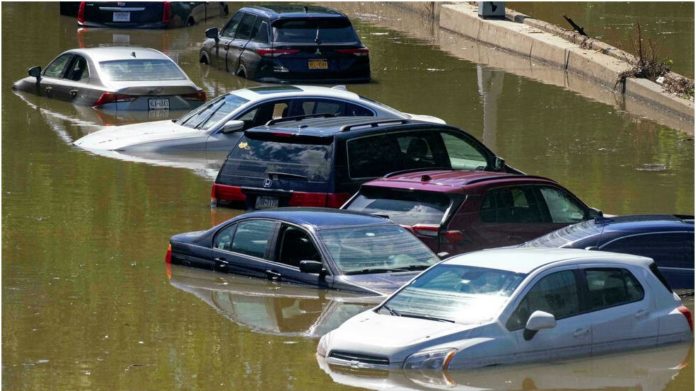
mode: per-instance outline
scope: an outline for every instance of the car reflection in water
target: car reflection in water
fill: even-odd
[[[295,336],[317,338],[337,327],[349,318],[379,303],[384,298],[380,296],[361,296],[345,292],[308,288],[290,284],[281,284],[270,281],[218,273],[187,267],[168,265],[167,271],[170,283],[173,287],[192,294],[205,302],[227,318],[256,332],[282,336]]]
[[[680,371],[685,368],[692,353],[691,344],[676,344],[656,348],[640,350],[627,353],[604,355],[587,359],[566,360],[552,364],[537,364],[490,367],[473,370],[442,372],[409,370],[391,371],[368,370],[329,365],[324,358],[317,355],[318,364],[336,383],[368,389],[392,389],[407,390],[440,389],[468,391],[481,390],[610,390],[614,391],[627,390],[664,390]]]

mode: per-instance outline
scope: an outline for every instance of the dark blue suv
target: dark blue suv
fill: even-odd
[[[369,50],[361,42],[348,17],[341,13],[324,7],[295,5],[279,3],[272,5],[242,7],[221,30],[214,28],[206,30],[206,39],[200,52],[200,61],[218,67],[242,77],[263,82],[312,82],[317,81],[329,83],[346,82],[366,82],[370,81]]]
[[[694,216],[652,215],[633,215],[609,218],[597,218],[563,228],[540,237],[524,244],[525,247],[543,247],[586,248],[644,256],[652,258],[672,289],[694,289]]]
[[[245,209],[259,209],[288,206],[339,207],[366,181],[394,172],[423,169],[454,169],[519,172],[507,165],[483,144],[471,135],[455,127],[442,124],[402,119],[387,119],[375,117],[333,117],[329,115],[314,115],[320,118],[297,118],[289,117],[270,121],[267,125],[248,129],[228,156],[220,170],[212,188],[211,206],[234,204]]]

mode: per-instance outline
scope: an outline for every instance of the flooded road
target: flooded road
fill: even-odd
[[[206,298],[169,280],[163,261],[168,239],[174,233],[203,229],[242,211],[209,208],[210,172],[127,162],[90,155],[71,146],[69,142],[104,125],[134,120],[104,116],[92,110],[36,97],[15,95],[9,87],[33,65],[45,65],[58,53],[72,47],[122,43],[154,47],[172,56],[209,96],[254,84],[198,63],[198,50],[205,28],[225,23],[215,18],[195,27],[168,31],[77,31],[74,19],[58,16],[58,3],[2,3],[2,177],[2,306],[2,389],[346,389],[369,386],[340,380],[323,370],[315,358],[314,325],[329,325],[341,309],[335,297],[323,293],[306,299],[306,293],[286,292],[248,303],[226,290]],[[694,213],[693,137],[554,86],[459,59],[422,41],[363,20],[356,22],[357,30],[370,50],[374,83],[348,88],[407,112],[435,115],[472,133],[519,170],[555,178],[587,203],[610,213]],[[611,376],[586,369],[606,366],[589,359],[556,372],[568,387],[667,390],[693,389],[693,352],[672,351],[665,360],[658,353],[622,374],[627,380],[614,382]],[[543,388],[559,388],[559,383],[544,381],[542,369],[520,379],[518,371],[492,373],[510,381],[494,388],[527,389],[530,384]],[[401,386],[415,388],[444,383],[421,378]],[[583,384],[574,380],[588,373],[593,380]],[[236,306],[245,319],[235,318],[230,311]],[[468,379],[458,374],[452,381],[461,385]],[[231,285],[223,274],[217,285]],[[628,360],[619,354],[614,361]],[[652,370],[661,375],[646,377]]]

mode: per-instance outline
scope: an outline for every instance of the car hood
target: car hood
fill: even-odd
[[[416,272],[381,273],[354,275],[345,275],[340,277],[340,280],[344,283],[357,286],[385,296],[391,294],[420,273],[420,271]]]
[[[88,150],[124,150],[137,145],[159,141],[192,137],[200,137],[203,131],[179,125],[171,120],[158,121],[107,127],[101,130],[87,135],[74,142],[75,145]]]
[[[473,331],[480,326],[476,324],[469,325],[401,316],[395,316],[377,313],[372,310],[368,310],[350,319],[338,328],[326,335],[327,341],[327,351],[344,351],[368,355],[389,357],[391,363],[400,363],[409,355],[426,347],[437,345],[451,339],[454,333],[457,339],[464,339],[468,337],[473,337]]]

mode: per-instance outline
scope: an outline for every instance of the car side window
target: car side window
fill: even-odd
[[[239,12],[234,15],[223,29],[221,33],[221,36],[229,38],[234,38],[235,33],[240,22],[245,14],[243,12]]]
[[[318,251],[307,232],[300,228],[288,225],[283,225],[280,229],[278,255],[277,260],[282,263],[299,268],[300,261],[305,260],[321,261],[321,257]]]
[[[416,134],[397,137],[397,139],[400,149],[408,166],[413,166],[414,168],[423,167],[436,167],[435,158],[433,151],[433,147],[427,138],[417,134]]]
[[[253,41],[261,43],[269,43],[269,38],[268,23],[260,18],[257,18],[256,23],[254,27],[254,34],[252,38]]]
[[[75,55],[73,60],[68,71],[65,76],[65,78],[75,81],[86,81],[89,77],[89,73],[86,60],[83,56]]]
[[[270,258],[268,250],[275,231],[275,223],[268,220],[251,220],[239,223],[236,230],[230,247],[230,251],[266,259]]]
[[[245,122],[244,130],[246,129],[262,125],[273,119],[284,118],[288,116],[289,105],[290,101],[286,100],[282,101],[276,101],[264,103],[245,113],[237,119]]]
[[[627,269],[599,268],[597,269],[588,269],[584,270],[588,289],[587,305],[588,305],[587,311],[595,311],[614,306],[640,301],[644,296],[644,291],[641,285],[631,273]]]
[[[349,174],[351,178],[374,178],[398,170],[400,160],[404,159],[398,144],[395,139],[386,135],[376,135],[350,140],[347,142],[347,146],[349,169]]]
[[[73,56],[72,54],[63,54],[50,63],[46,68],[43,73],[43,77],[61,78],[64,74],[69,63]]]
[[[235,223],[224,228],[218,232],[214,238],[213,243],[214,248],[222,250],[231,251],[232,240],[237,226]]]
[[[348,103],[345,105],[345,109],[343,115],[348,116],[375,116],[375,113],[371,110],[365,107],[353,104]]]
[[[600,250],[624,253],[643,256],[650,257],[661,267],[694,268],[694,253],[693,249],[694,237],[693,233],[649,233],[621,238],[608,243],[600,247]]]
[[[537,199],[534,187],[530,186],[519,186],[494,189],[487,192],[483,200],[480,212],[481,221],[485,223],[531,223],[546,222],[545,214],[541,208]]]
[[[256,19],[256,15],[245,14],[241,21],[237,30],[235,34],[234,38],[237,39],[247,40],[251,38],[254,25]]]
[[[451,166],[454,169],[474,170],[479,169],[484,169],[488,167],[488,163],[486,157],[466,139],[458,137],[449,133],[442,133],[441,135],[448,154]]]
[[[585,210],[574,200],[566,193],[558,189],[550,187],[541,187],[540,191],[548,209],[551,219],[553,223],[559,223],[570,224],[579,222],[584,220],[585,216]]]
[[[567,318],[576,315],[580,313],[580,305],[578,293],[578,287],[574,272],[571,269],[550,274],[540,279],[528,292],[519,304],[509,319],[506,324],[507,329],[511,331],[524,328],[530,315],[538,310],[552,314],[557,320]]]

